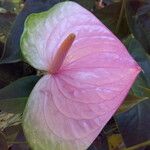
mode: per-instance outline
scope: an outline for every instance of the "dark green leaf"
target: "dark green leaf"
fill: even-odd
[[[0,3],[0,7],[1,7],[9,11],[9,12],[13,12],[15,7],[14,2],[13,4],[13,0],[1,0]]]
[[[133,91],[139,96],[144,96],[140,94],[140,91],[138,87],[140,86],[145,87],[150,87],[150,58],[145,52],[145,51],[141,45],[134,37],[130,36],[125,40],[125,44],[127,48],[130,53],[138,63],[141,67],[143,70],[140,74],[140,75],[137,79],[133,87]]]
[[[129,110],[116,116],[115,118],[118,124],[119,129],[124,139],[124,141],[127,147],[135,145],[149,140],[150,138],[150,129],[149,131],[150,123],[150,99],[146,99]]]
[[[131,32],[133,33],[137,40],[139,40],[144,48],[150,53],[150,1],[148,0],[125,0],[125,7],[126,15]]]
[[[110,28],[110,29],[114,29],[117,21],[119,17],[119,13],[121,8],[121,3],[116,3],[109,5],[99,10],[96,10],[95,15],[102,21],[104,21],[102,22]]]
[[[9,12],[15,13],[14,12],[18,13],[19,10],[17,9],[20,9],[22,5],[20,4],[24,3],[22,2],[26,0],[0,0],[0,7],[5,10]]]
[[[125,100],[121,106],[119,108],[117,112],[118,114],[126,111],[130,109],[137,104],[146,99],[144,96],[144,98],[135,96],[135,95],[128,94],[128,95],[125,99]]]
[[[23,31],[24,25],[24,23],[28,15],[32,14],[30,13],[35,13],[47,10],[53,6],[55,4],[61,1],[59,0],[26,0],[25,6],[24,7],[20,14],[18,15],[10,33],[9,37],[8,37],[4,51],[3,56],[0,62],[1,64],[8,63],[12,63],[17,62],[21,60],[20,43],[20,38]]]
[[[150,99],[150,89],[145,87],[139,86],[139,88],[141,95],[145,97],[149,97]]]
[[[107,138],[105,134],[103,133],[102,133],[99,135],[98,136],[91,145],[88,149],[89,150],[108,150],[109,148],[108,147]]]
[[[97,150],[97,148],[93,145],[92,145],[87,149],[90,150]]]
[[[0,88],[1,88],[9,84],[10,84],[10,82],[14,81],[23,76],[23,64],[21,63],[16,63],[12,64],[4,64],[0,65]]]
[[[22,113],[25,107],[28,97],[22,97],[24,98],[20,97],[22,98],[14,98],[2,100],[0,100],[0,110],[10,113]]]
[[[4,48],[4,42],[0,41],[0,58],[1,58]]]
[[[121,38],[126,37],[129,33],[129,29],[126,21],[125,14],[126,13],[122,12],[122,16],[120,16],[120,12],[122,7],[122,3],[120,2],[116,2],[104,7],[105,8],[100,9],[95,11],[94,13],[106,26],[118,36]],[[119,27],[118,25],[118,21],[120,21]],[[117,29],[118,27],[117,31],[118,30],[116,34],[116,27]]]
[[[0,67],[0,88],[2,88],[14,81],[20,78],[25,76],[34,75],[36,74],[36,70],[34,68],[27,64],[22,62],[18,62],[18,63],[5,64],[1,64]]]
[[[93,0],[87,0],[89,1],[85,0],[72,0],[72,1],[76,2],[81,5],[85,8],[91,11],[93,10],[95,3],[95,1]]]
[[[145,97],[147,96],[144,96],[142,92],[140,87],[148,87],[147,82],[146,84],[146,79],[143,75],[143,73],[140,73],[140,74],[134,83],[132,87],[132,90],[136,96]]]
[[[0,13],[0,34],[4,34],[2,35],[8,36],[8,34],[10,31],[10,29],[14,20],[15,20],[16,15],[13,13],[7,12],[5,13]]]
[[[6,111],[7,112],[18,113],[22,113],[24,109],[27,99],[31,91],[39,79],[41,77],[35,76],[29,76],[20,79],[16,81],[11,84],[0,90],[0,110]]]
[[[109,5],[113,3],[113,0],[103,0],[103,2],[107,5]]]

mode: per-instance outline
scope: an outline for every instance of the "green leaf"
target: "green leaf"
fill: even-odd
[[[21,62],[18,63],[5,64],[1,64],[0,67],[0,89],[4,87],[12,82],[13,82],[22,77],[36,74],[36,70],[29,65],[25,63]]]
[[[20,50],[20,38],[22,34],[24,26],[24,23],[28,15],[39,12],[45,11],[52,7],[55,4],[61,1],[59,0],[26,0],[24,8],[22,10],[16,18],[16,19],[13,25],[9,35],[7,39],[3,55],[0,61],[0,65],[1,64],[13,63],[18,62],[22,60],[22,58]]]
[[[103,0],[103,2],[107,5],[108,5],[112,4],[114,0]]]
[[[127,24],[125,15],[124,11],[125,10],[120,10],[124,8],[122,8],[122,3],[120,2],[116,2],[111,4],[107,6],[106,6],[103,8],[95,11],[94,13],[108,28],[114,33],[121,38],[126,37],[129,33],[129,29]],[[121,17],[120,15],[121,11],[122,11]],[[118,28],[117,30],[119,31],[116,31],[116,29],[117,27]],[[118,23],[119,20],[119,25]]]
[[[25,107],[28,97],[24,97],[22,98],[21,96],[20,98],[16,98],[12,99],[14,98],[10,99],[0,100],[0,110],[10,113],[22,113]]]
[[[125,10],[128,23],[129,26],[131,31],[137,40],[139,40],[144,48],[150,53],[150,1],[148,0],[124,0],[125,2]]]
[[[150,58],[145,52],[145,51],[141,45],[134,37],[130,36],[129,36],[124,42],[127,48],[130,53],[138,63],[141,67],[143,70],[138,77],[134,84],[132,88],[134,93],[138,96],[142,96],[143,98],[143,94],[141,94],[141,92],[139,88],[139,86],[144,87],[148,87],[149,89],[150,85]]]
[[[40,77],[36,76],[32,75],[34,76],[28,76],[20,79],[7,86],[0,90],[0,110],[7,112],[16,113],[22,113],[26,104],[28,97],[31,91]]]
[[[108,150],[107,136],[103,133],[99,133],[101,134],[99,135],[98,136],[87,150]]]
[[[124,141],[127,147],[129,147],[137,144],[142,143],[149,140],[150,138],[150,129],[149,131],[150,123],[150,99],[147,99],[143,101],[136,105],[132,108],[129,110],[125,112],[115,116],[116,121],[118,124],[119,129],[121,134],[122,134]]]
[[[132,87],[132,90],[136,96],[145,97],[147,96],[144,96],[142,92],[140,87],[148,87],[146,79],[143,75],[143,73],[141,73],[137,78]]]
[[[13,13],[8,12],[4,13],[0,13],[0,32],[1,36],[3,33],[3,37],[4,35],[6,40],[6,35],[7,37],[9,33],[13,22],[15,19],[16,15]],[[3,42],[5,42],[4,40]]]
[[[74,0],[72,1],[76,2],[81,5],[85,8],[91,11],[92,10],[93,10],[95,3],[95,1],[93,0],[87,0],[89,1],[85,0]]]
[[[137,104],[145,100],[147,98],[143,97],[138,97],[135,95],[128,94],[128,96],[126,97],[124,102],[123,103],[119,108],[117,112],[117,114],[124,112],[130,109]]]
[[[14,81],[23,76],[23,71],[24,67],[23,69],[23,64],[19,63],[15,63],[13,64],[6,64],[0,65],[0,88],[2,88],[7,85]]]
[[[150,99],[150,89],[145,87],[139,86],[139,90],[140,90],[142,96],[147,97],[149,97]]]

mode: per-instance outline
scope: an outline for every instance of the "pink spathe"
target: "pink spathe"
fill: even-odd
[[[141,69],[129,54],[123,44],[91,13],[74,2],[64,2],[54,6],[53,10],[46,13],[45,18],[31,20],[34,15],[29,18],[26,23],[26,28],[22,37],[22,52],[28,62],[37,69],[47,71],[47,75],[44,75],[36,85],[30,95],[24,114],[23,123],[24,131],[29,143],[34,150],[84,150],[88,148],[101,131],[123,101],[134,81]],[[65,41],[70,34],[75,35],[75,38],[71,41],[66,54],[64,56],[61,52],[62,59],[57,51],[63,49],[63,44],[67,44]],[[30,19],[34,26],[29,28],[30,24],[29,25]],[[54,72],[49,70],[53,68]],[[28,36],[27,40],[24,36]],[[59,60],[62,62],[60,66]],[[57,69],[53,67],[57,65]],[[57,62],[55,65],[54,60]]]

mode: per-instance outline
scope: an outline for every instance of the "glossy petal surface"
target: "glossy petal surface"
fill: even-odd
[[[21,44],[23,53],[28,62],[37,69],[48,71],[51,66],[54,57],[61,44],[70,33],[76,34],[76,38],[65,59],[61,67],[56,74],[51,75],[49,74],[45,75],[37,84],[33,90],[29,98],[24,115],[23,124],[24,130],[31,147],[35,150],[83,150],[87,149],[100,132],[105,125],[115,112],[125,97],[140,70],[139,66],[136,63],[130,56],[125,48],[117,38],[94,16],[89,12],[77,4],[72,2],[66,2],[55,5],[53,8],[46,12],[29,16],[26,22],[26,27],[22,36]]]

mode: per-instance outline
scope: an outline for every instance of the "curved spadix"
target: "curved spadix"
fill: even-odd
[[[52,64],[50,64],[49,72],[50,74],[54,74],[57,73],[61,66],[65,58],[65,57],[67,54],[72,44],[75,39],[75,34],[71,33],[73,34],[69,34],[68,36],[63,42],[60,46],[55,55],[52,61]]]

